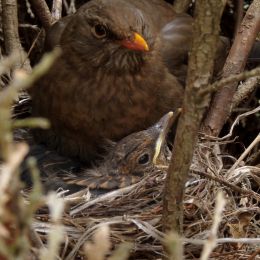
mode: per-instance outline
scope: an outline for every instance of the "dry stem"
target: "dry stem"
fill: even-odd
[[[260,29],[260,0],[254,0],[250,6],[244,18],[233,44],[229,54],[225,65],[223,71],[223,78],[227,77],[232,74],[237,74],[244,70],[247,58],[252,47],[255,41],[255,39]],[[226,120],[230,113],[231,109],[232,100],[234,95],[236,91],[237,84],[228,84],[218,91],[215,96],[206,118],[204,121],[204,128],[206,133],[210,135],[217,136],[221,130]]]
[[[199,91],[206,89],[213,73],[214,58],[216,53],[218,38],[219,40],[219,25],[224,5],[224,1],[212,1],[200,0],[196,2],[195,12],[197,17],[195,21],[194,28],[195,34],[193,40],[192,48],[190,56],[186,91],[184,97],[183,112],[180,117],[179,124],[177,130],[170,166],[165,185],[165,190],[163,212],[163,227],[164,231],[173,230],[182,234],[183,216],[183,200],[184,188],[192,159],[194,150],[197,140],[197,134],[205,109],[208,104],[211,96],[206,94],[203,98],[199,95]]]

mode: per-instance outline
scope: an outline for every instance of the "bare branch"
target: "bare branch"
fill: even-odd
[[[189,6],[191,2],[191,0],[175,0],[174,3],[174,9],[176,12],[177,13],[183,13],[187,11]]]
[[[260,195],[255,192],[251,191],[253,190],[248,190],[240,187],[222,178],[212,175],[209,174],[205,172],[200,171],[192,170],[193,173],[209,179],[219,183],[231,189],[235,192],[240,192],[238,193],[244,194],[248,196],[249,195],[253,197],[257,200],[260,201]]]
[[[217,234],[219,226],[221,222],[221,218],[226,202],[224,196],[222,192],[220,192],[217,194],[216,203],[216,207],[214,213],[212,228],[211,228],[209,237],[204,245],[201,256],[200,260],[205,260],[209,259],[210,255],[213,250],[217,245]]]
[[[223,78],[230,76],[232,74],[237,74],[244,70],[247,58],[252,47],[255,41],[255,39],[260,29],[260,0],[254,0],[250,6],[244,18],[234,42],[230,52],[223,70]],[[225,86],[220,90],[216,94],[213,101],[203,125],[203,128],[207,134],[218,136],[218,135],[230,113],[231,109],[232,100],[234,95],[236,91],[237,86],[236,82]]]
[[[5,50],[7,55],[9,55],[14,52],[18,52],[20,57],[20,61],[16,64],[15,68],[23,68],[28,71],[32,71],[31,70],[30,64],[28,59],[24,59],[24,52],[22,46],[20,42],[18,30],[18,22],[17,5],[17,1],[15,0],[2,0],[2,10],[3,28],[4,36]]]
[[[51,26],[54,21],[54,19],[53,19],[50,11],[45,1],[46,0],[30,0],[35,12],[39,18],[42,24],[42,25],[46,30],[51,27]]]
[[[258,133],[258,135],[256,137],[253,141],[242,154],[229,170],[229,173],[234,170],[236,169],[236,168],[241,162],[250,152],[260,141],[260,133]],[[226,175],[229,176],[229,175],[230,174]]]
[[[232,109],[236,108],[237,107],[246,99],[250,96],[250,95],[256,88],[260,82],[260,77],[253,77],[246,80],[246,81],[240,84],[237,91],[234,96],[232,104]]]
[[[200,97],[199,92],[207,87],[213,73],[214,60],[216,52],[220,29],[219,27],[220,21],[225,4],[224,1],[204,0],[197,0],[195,9],[196,17],[194,28],[195,34],[193,38],[192,48],[189,61],[187,84],[184,97],[183,112],[180,117],[173,149],[173,152],[165,186],[163,213],[163,227],[164,231],[174,230],[179,233],[182,233],[183,213],[183,197],[185,184],[188,174],[193,155],[194,148],[196,144],[198,131],[205,109],[210,101],[210,94]]]
[[[52,16],[56,21],[59,20],[62,16],[62,0],[54,0],[53,2],[52,9],[51,14],[52,12]]]

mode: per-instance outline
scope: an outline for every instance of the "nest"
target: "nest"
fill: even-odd
[[[215,215],[217,194],[221,191],[224,195],[226,201],[226,205],[219,224],[217,246],[210,256],[215,259],[251,259],[258,251],[257,244],[253,243],[250,239],[259,237],[259,197],[258,193],[260,181],[260,167],[242,166],[231,171],[223,165],[223,156],[219,152],[219,147],[226,144],[215,141],[201,141],[197,147],[186,185],[184,203],[184,238],[180,238],[184,245],[184,251],[185,259],[197,259],[201,254],[203,247],[208,243]],[[120,243],[131,242],[131,259],[159,259],[163,257],[164,234],[162,232],[161,220],[163,207],[163,192],[167,169],[158,168],[138,183],[127,187],[109,192],[94,198],[88,189],[67,196],[65,191],[59,191],[59,196],[65,203],[66,207],[62,219],[62,225],[64,225],[65,235],[61,252],[62,259],[73,259],[84,256],[83,246],[86,242],[91,240],[96,231],[102,226],[109,225],[110,229],[110,241],[115,249]],[[33,226],[35,230],[39,235],[41,241],[47,241],[52,224],[47,208],[43,208],[37,212]],[[100,244],[105,243],[99,240]]]

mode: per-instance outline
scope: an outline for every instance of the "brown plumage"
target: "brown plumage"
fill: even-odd
[[[85,161],[91,161],[97,154],[105,139],[116,141],[133,132],[144,129],[155,122],[164,114],[181,106],[184,90],[182,84],[185,79],[187,57],[192,35],[192,18],[186,14],[178,15],[174,13],[172,6],[161,0],[91,0],[81,7],[76,14],[63,19],[53,26],[47,37],[47,48],[50,49],[57,45],[61,47],[63,54],[55,63],[47,75],[42,78],[32,90],[33,106],[33,115],[49,118],[52,127],[49,131],[37,130],[35,135],[38,141],[45,143],[67,155],[77,157]]]

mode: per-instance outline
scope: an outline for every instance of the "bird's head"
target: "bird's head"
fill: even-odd
[[[94,68],[100,67],[110,70],[121,72],[128,71],[133,72],[139,70],[145,59],[153,47],[152,33],[149,27],[149,22],[144,17],[142,12],[138,9],[123,1],[118,0],[118,3],[102,0],[91,1],[84,5],[71,19],[63,33],[61,39],[61,44],[64,49],[68,49],[80,58],[81,63]]]
[[[110,188],[114,185],[118,187],[122,187],[130,185],[138,181],[158,166],[167,166],[169,151],[166,141],[167,135],[173,123],[173,112],[169,112],[160,119],[156,124],[145,130],[131,134],[115,144],[108,154],[103,163],[97,168],[95,170],[101,173],[108,180],[105,182]]]

